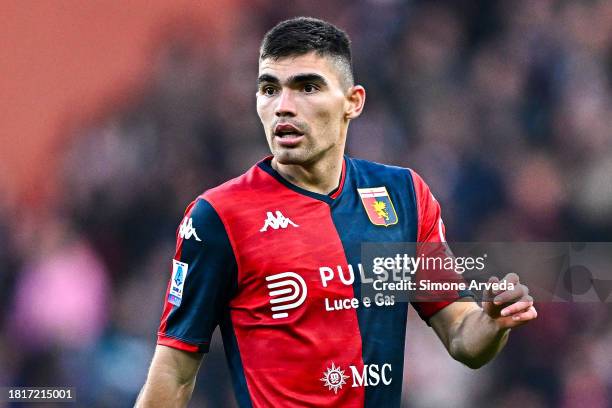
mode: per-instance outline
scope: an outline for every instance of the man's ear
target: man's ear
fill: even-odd
[[[364,87],[360,85],[356,85],[351,87],[348,91],[347,96],[347,108],[345,111],[345,119],[353,119],[358,117],[361,113],[365,104],[366,94]]]

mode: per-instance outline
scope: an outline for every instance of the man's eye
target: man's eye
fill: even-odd
[[[262,88],[262,93],[265,95],[270,96],[274,95],[276,91],[274,87],[268,86],[266,86]]]
[[[308,93],[312,93],[317,91],[318,89],[315,85],[311,84],[305,84],[303,88],[304,92]]]

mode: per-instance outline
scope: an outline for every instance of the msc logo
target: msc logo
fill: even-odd
[[[385,385],[390,385],[392,381],[391,373],[392,369],[391,364],[385,363],[379,369],[379,365],[375,364],[364,364],[363,369],[360,373],[355,366],[350,366],[352,372],[353,382],[352,387],[361,387],[376,386],[381,383]]]
[[[275,275],[267,276],[266,281],[271,282],[267,286],[270,291],[269,293],[272,312],[276,312],[293,309],[298,307],[305,301],[307,294],[307,287],[305,282],[301,276],[294,272],[284,272]],[[275,313],[271,316],[275,319],[288,317],[288,312]]]
[[[381,384],[389,386],[392,382],[392,368],[391,364],[385,363],[380,366],[377,364],[364,364],[361,370],[353,365],[349,366],[352,376],[352,383],[351,387],[362,387],[377,386]],[[336,366],[332,361],[332,365],[323,373],[323,377],[319,380],[324,382],[325,387],[337,394],[338,390],[342,388],[346,383],[346,379],[351,377],[344,375],[344,371],[340,366]]]
[[[340,367],[336,367],[332,361],[332,366],[323,373],[323,377],[319,380],[324,382],[324,386],[328,387],[329,390],[337,394],[338,390],[342,388],[342,386],[346,384],[346,381],[349,377],[345,375],[343,369],[342,371]]]
[[[260,232],[264,232],[268,230],[268,226],[276,230],[280,228],[286,229],[290,224],[294,227],[300,227],[292,221],[284,216],[279,210],[275,211],[276,216],[270,211],[267,212],[267,217],[263,226],[260,230]]]
[[[200,241],[201,243],[201,240],[198,236],[194,227],[193,226],[193,222],[191,217],[187,218],[187,217],[182,221],[184,222],[180,225],[179,232],[179,236],[182,238],[187,240],[194,236],[196,241]]]

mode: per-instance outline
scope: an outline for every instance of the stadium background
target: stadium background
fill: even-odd
[[[173,237],[186,204],[200,192],[242,172],[267,153],[254,102],[258,44],[264,32],[281,19],[297,15],[324,17],[346,29],[353,39],[356,79],[369,91],[365,112],[349,129],[348,148],[350,155],[414,168],[424,176],[442,204],[449,240],[612,241],[612,1],[457,1],[435,2],[386,0],[273,2],[264,0],[211,2],[146,0],[91,2],[63,1],[21,2],[10,0],[0,4],[0,90],[0,192],[0,385],[76,386],[80,407],[130,406],[143,383],[152,352],[174,245]],[[610,407],[612,391],[612,325],[610,304],[539,304],[540,318],[527,328],[516,330],[503,354],[489,366],[474,372],[451,360],[433,334],[411,311],[407,342],[405,407],[527,406]],[[217,338],[199,376],[192,406],[234,406],[221,344]]]

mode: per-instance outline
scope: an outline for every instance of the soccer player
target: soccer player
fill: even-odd
[[[407,303],[367,301],[360,296],[364,277],[360,270],[362,242],[444,242],[444,230],[439,207],[426,184],[414,171],[351,158],[344,155],[348,124],[362,113],[366,95],[363,87],[354,84],[349,39],[345,33],[329,23],[317,19],[300,17],[282,22],[266,34],[261,45],[256,99],[258,112],[272,155],[259,162],[244,174],[202,194],[188,206],[177,233],[177,244],[153,361],[137,407],[186,407],[204,354],[208,351],[213,329],[220,326],[237,401],[241,407],[398,407],[401,400],[403,357],[407,317]],[[515,289],[488,293],[496,299],[479,306],[474,300],[456,301],[467,293],[455,292],[444,300],[412,303],[421,317],[433,328],[452,357],[474,369],[490,361],[505,345],[510,330],[537,317],[529,292],[514,273],[502,279],[515,284]]]

